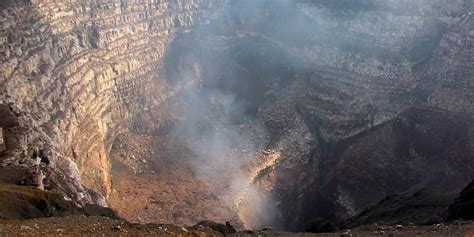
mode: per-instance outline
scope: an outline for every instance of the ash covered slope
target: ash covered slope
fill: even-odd
[[[105,200],[99,196],[107,197],[111,190],[109,171],[108,150],[117,134],[132,128],[138,130],[151,130],[173,117],[159,112],[170,91],[175,90],[164,81],[162,59],[167,44],[177,32],[189,30],[192,26],[206,23],[210,17],[225,1],[204,0],[200,1],[56,1],[40,0],[36,1],[2,1],[1,6],[1,87],[0,102],[15,113],[19,121],[18,126],[7,131],[8,150],[2,157],[2,164],[17,166],[23,163],[28,166],[30,152],[35,144],[43,146],[51,161],[51,172],[58,175],[59,191],[79,203],[95,202],[105,206]],[[88,190],[98,193],[94,199]]]

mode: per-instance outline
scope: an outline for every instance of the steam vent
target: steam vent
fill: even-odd
[[[474,0],[0,0],[0,235],[67,235],[235,236],[316,236],[329,232],[329,236],[437,236],[474,236],[474,48]]]

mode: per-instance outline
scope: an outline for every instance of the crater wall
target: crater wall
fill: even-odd
[[[88,189],[106,198],[111,190],[108,151],[116,135],[130,129],[145,131],[154,130],[173,117],[166,113],[160,112],[174,87],[168,85],[164,77],[163,58],[167,45],[177,33],[187,31],[198,25],[206,24],[226,0],[188,0],[166,1],[161,0],[133,1],[43,1],[6,1],[1,4],[1,59],[0,103],[7,105],[18,116],[20,130],[26,131],[18,135],[20,142],[11,146],[3,161],[7,164],[24,163],[29,157],[28,152],[36,145],[43,146],[52,161],[52,172],[70,176],[61,178],[67,182],[66,186],[76,187],[76,191],[63,194],[81,203],[98,202],[104,205],[103,198],[93,199]]]

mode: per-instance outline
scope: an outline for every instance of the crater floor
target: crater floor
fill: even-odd
[[[222,223],[229,221],[234,225],[242,227],[237,212],[233,207],[232,179],[231,174],[233,170],[212,169],[215,164],[199,159],[186,147],[187,145],[177,139],[168,142],[166,137],[151,136],[133,133],[127,133],[120,136],[114,144],[111,154],[113,191],[109,200],[111,207],[117,211],[120,216],[132,222],[139,223],[173,223],[177,225],[192,225],[202,220],[210,220]],[[194,167],[208,167],[213,170],[212,175],[202,170],[198,170]],[[230,151],[225,155],[238,156],[246,155],[235,151]]]

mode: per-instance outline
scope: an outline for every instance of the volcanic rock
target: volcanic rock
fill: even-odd
[[[449,214],[448,219],[451,220],[456,220],[460,219],[465,220],[470,220],[474,219],[474,182],[472,182],[462,190],[458,198],[457,197],[453,204],[449,206]]]

